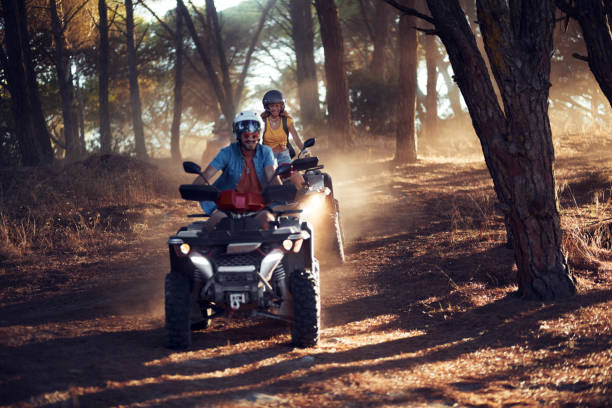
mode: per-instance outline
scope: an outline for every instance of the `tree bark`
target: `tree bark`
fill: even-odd
[[[570,271],[561,247],[562,240],[553,168],[554,152],[548,114],[548,95],[554,19],[552,1],[524,2],[507,2],[503,0],[477,0],[478,17],[492,71],[501,93],[504,111],[499,105],[483,58],[476,46],[476,41],[457,0],[427,0],[434,19],[437,32],[446,48],[459,86],[466,102],[488,166],[500,204],[509,220],[518,273],[519,294],[525,298],[549,300],[567,297],[576,293],[575,281]]]
[[[51,144],[51,136],[48,128],[40,99],[38,88],[38,83],[31,54],[29,36],[27,24],[27,13],[24,0],[17,0],[17,4],[21,37],[21,45],[23,52],[23,57],[26,74],[26,78],[27,88],[35,139],[41,163],[45,164],[49,164],[53,162],[54,158],[53,150]]]
[[[24,0],[2,0],[2,13],[4,20],[6,52],[3,62],[8,89],[11,94],[11,104],[14,118],[15,132],[18,139],[22,165],[30,166],[51,163],[53,159],[53,153],[50,142],[50,135],[47,128],[39,97],[37,83],[30,51]]]
[[[109,98],[109,50],[108,23],[106,0],[98,0],[100,48],[98,57],[99,67],[98,65],[99,85],[99,112],[100,140],[101,152],[104,154],[110,154],[112,149],[112,139],[110,123]]]
[[[15,0],[2,0],[2,11],[4,22],[6,50],[6,65],[4,68],[7,82],[7,86],[11,95],[11,104],[16,135],[18,139],[22,165],[29,166],[38,165],[40,162],[40,157],[34,136],[34,130],[32,126],[31,113],[26,83],[25,70],[22,53],[21,42],[18,20],[18,12],[17,5]]]
[[[177,3],[176,19],[175,46],[174,88],[173,117],[171,128],[171,156],[174,161],[178,163],[182,160],[180,148],[180,128],[182,112],[183,61],[183,16],[180,12]]]
[[[581,0],[573,7],[568,0],[557,0],[556,3],[559,8],[578,21],[581,27],[588,54],[588,65],[611,107],[612,105],[612,31],[611,33],[612,22],[611,18],[612,12],[612,0]]]
[[[427,87],[425,103],[425,109],[426,111],[423,123],[424,133],[428,139],[436,138],[437,132],[438,110],[437,79],[438,75],[437,68],[439,59],[439,55],[435,36],[425,34],[422,36],[423,40],[423,47],[425,51],[427,76]]]
[[[373,48],[372,59],[370,65],[370,70],[374,77],[382,79],[385,79],[386,57],[386,47],[388,42],[389,20],[390,12],[388,5],[381,1],[375,2],[375,13],[373,25]]]
[[[327,95],[328,122],[331,133],[331,141],[336,149],[345,149],[352,144],[350,129],[350,109],[348,97],[348,82],[345,70],[346,70],[343,40],[338,15],[338,10],[334,0],[314,0],[320,25],[322,43],[324,48]]]
[[[74,109],[74,90],[70,72],[70,61],[65,51],[65,41],[63,33],[63,28],[58,13],[56,0],[50,0],[50,13],[54,42],[55,56],[54,60],[57,73],[63,120],[64,130],[64,136],[66,159],[71,160],[77,158],[81,154],[78,140],[76,115]]]
[[[417,81],[417,34],[414,28],[415,24],[415,17],[403,13],[400,17],[398,34],[399,38],[399,96],[397,118],[395,161],[411,163],[416,162],[417,158],[417,142],[415,130],[415,120]],[[414,0],[405,2],[407,7],[414,8]]]
[[[320,116],[318,86],[316,74],[316,66],[314,58],[314,37],[313,22],[310,3],[302,0],[290,0],[290,12],[292,23],[292,39],[295,47],[297,80],[298,86],[298,96],[300,103],[300,115],[305,127],[317,122]]]
[[[141,159],[145,159],[148,157],[146,152],[144,131],[142,119],[142,110],[140,97],[139,93],[137,53],[134,41],[134,24],[133,5],[132,0],[125,0],[126,14],[126,34],[129,74],[130,97],[130,101],[135,140],[135,146],[136,156]]]

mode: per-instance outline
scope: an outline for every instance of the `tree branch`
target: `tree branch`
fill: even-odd
[[[571,3],[566,0],[555,0],[555,5],[561,10],[569,16],[574,17],[578,14],[578,10],[574,7],[571,4]]]
[[[269,0],[265,7],[263,11],[260,19],[259,24],[254,35],[253,35],[251,43],[245,59],[244,65],[241,73],[236,87],[235,92],[234,100],[239,101],[242,94],[243,88],[251,58],[260,35],[264,25],[267,14],[274,5],[277,0]]]
[[[62,29],[62,33],[63,33],[70,22],[77,14],[89,1],[90,0],[85,0],[83,3],[76,7],[76,9],[67,17],[65,19]]]
[[[367,17],[367,13],[365,9],[365,7],[364,0],[359,0],[359,5],[361,14],[363,19],[365,23],[366,28],[371,40],[371,42],[374,42],[375,38],[374,34],[369,21]]]
[[[206,0],[206,7],[207,17],[211,18],[214,37],[215,42],[224,86],[225,90],[225,96],[229,103],[233,105],[233,101],[232,88],[228,64],[224,48],[223,39],[216,9],[213,0]]]
[[[213,66],[205,48],[199,38],[195,29],[192,18],[182,0],[177,1],[179,12],[183,13],[188,30],[196,47],[196,49],[206,69],[219,103],[223,109],[225,106],[226,99],[222,88]]]
[[[173,30],[166,24],[164,20],[163,20],[146,4],[144,0],[143,0],[139,2],[141,3],[140,4],[146,8],[162,27],[174,38],[175,34]]]
[[[412,8],[406,7],[400,4],[395,0],[381,0],[389,4],[398,10],[399,10],[405,14],[411,15],[422,19],[434,25],[435,25],[435,19],[430,16],[423,14]]]
[[[577,53],[573,53],[572,56],[577,59],[580,60],[584,61],[589,62],[589,58],[586,56],[581,55]]]
[[[434,29],[428,29],[415,26],[412,27],[412,28],[418,31],[422,32],[427,35],[439,35],[439,31]]]

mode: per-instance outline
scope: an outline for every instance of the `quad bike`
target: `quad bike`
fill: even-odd
[[[309,223],[301,220],[296,210],[278,211],[274,209],[294,201],[297,189],[292,185],[269,186],[260,194],[251,193],[241,194],[234,191],[220,191],[211,185],[181,185],[179,189],[183,199],[197,201],[215,201],[219,210],[228,215],[209,231],[204,220],[194,222],[182,228],[168,239],[171,267],[165,281],[166,346],[170,348],[188,348],[191,343],[191,330],[208,328],[212,319],[222,316],[245,315],[249,317],[270,317],[289,321],[291,325],[292,343],[300,348],[316,345],[320,335],[320,296],[319,265],[314,255],[313,230]],[[261,226],[255,215],[268,210],[274,215],[274,222],[269,222],[267,230]],[[184,162],[185,172],[201,175],[201,168],[193,162]],[[282,165],[276,171],[280,174],[290,171],[290,165]],[[284,316],[282,308],[289,311]]]
[[[318,157],[310,157],[302,158],[302,151],[292,163],[292,171],[302,171],[304,182],[303,194],[299,201],[299,208],[303,209],[303,217],[311,222],[318,232],[315,250],[318,255],[326,254],[330,257],[320,258],[329,260],[331,264],[341,264],[345,263],[344,244],[344,236],[341,221],[339,203],[335,197],[331,178],[329,174],[320,170],[325,167],[318,164]],[[315,145],[315,138],[309,138],[304,143],[304,149]]]

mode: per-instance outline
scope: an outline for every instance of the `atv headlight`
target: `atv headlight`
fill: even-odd
[[[185,243],[184,243],[179,246],[179,248],[180,252],[184,255],[188,255],[191,249],[189,244]]]
[[[301,207],[303,209],[302,216],[308,218],[314,215],[315,216],[323,212],[326,201],[326,195],[318,193],[310,195]]]
[[[289,239],[287,239],[282,242],[282,244],[283,248],[287,251],[289,251],[292,249],[293,245],[293,241]]]

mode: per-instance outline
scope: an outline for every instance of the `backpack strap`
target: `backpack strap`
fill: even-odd
[[[289,140],[289,132],[287,122],[287,116],[282,116],[282,120],[283,130],[285,131],[287,138],[286,146],[289,151],[290,155],[291,158],[295,157],[296,153],[295,150]]]
[[[287,116],[282,116],[282,123],[283,129],[287,136],[287,141],[288,143],[288,138],[289,134],[287,122]]]

